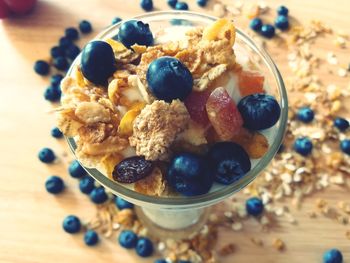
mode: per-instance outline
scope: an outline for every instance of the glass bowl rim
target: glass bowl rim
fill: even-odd
[[[274,78],[277,83],[280,97],[281,115],[279,120],[280,126],[275,139],[268,151],[259,161],[254,168],[249,171],[244,177],[233,183],[213,192],[198,196],[164,197],[144,195],[115,182],[95,168],[87,168],[83,166],[86,171],[99,183],[117,195],[131,202],[142,206],[164,208],[169,209],[203,207],[216,203],[230,196],[245,187],[255,179],[259,174],[271,161],[281,145],[286,130],[288,115],[288,105],[287,94],[282,77],[277,67],[268,53],[261,47],[257,46],[251,38],[238,28],[236,28],[236,35],[255,52],[261,56],[269,70],[273,74]],[[214,21],[218,19],[217,17],[190,11],[158,11],[132,17],[128,20],[137,19],[141,20],[158,16],[164,16],[168,15],[173,17],[167,19],[186,19],[180,16],[189,16],[188,20],[190,20],[190,16],[195,16],[198,18]],[[110,26],[97,35],[90,41],[103,39],[101,38],[117,29],[124,21]],[[67,143],[75,156],[76,144],[74,138],[70,137],[66,137]],[[80,54],[73,62],[66,75],[71,74],[72,68],[80,62]]]

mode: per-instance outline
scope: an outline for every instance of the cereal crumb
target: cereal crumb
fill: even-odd
[[[275,248],[280,251],[284,250],[285,246],[285,243],[281,240],[282,239],[276,238],[273,240],[273,244],[274,248]]]
[[[232,254],[235,250],[235,245],[232,243],[230,243],[224,246],[219,249],[218,254],[221,256],[226,256]]]

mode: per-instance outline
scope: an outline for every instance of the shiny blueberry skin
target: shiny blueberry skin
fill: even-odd
[[[283,31],[283,30],[287,30],[289,27],[289,21],[287,16],[280,15],[276,18],[275,23],[275,27]]]
[[[253,94],[245,97],[240,100],[238,104],[238,108],[242,116],[244,122],[244,126],[249,129],[254,130],[262,130],[267,129],[271,127],[276,124],[279,119],[281,111],[279,104],[273,96],[265,94]]]
[[[340,142],[340,147],[342,151],[348,155],[350,155],[350,139],[345,139]]]
[[[313,145],[310,139],[306,137],[300,137],[295,140],[293,147],[296,152],[304,156],[305,156],[309,155],[312,151]]]
[[[90,196],[91,201],[96,204],[101,204],[108,200],[108,195],[106,193],[104,188],[102,187],[99,187],[95,188],[91,191]]]
[[[208,161],[214,166],[215,181],[219,183],[227,185],[232,183],[238,180],[244,176],[251,168],[250,158],[243,148],[239,145],[235,143],[231,142],[218,142],[211,147],[207,155],[208,157]]]
[[[281,7],[280,5],[277,9],[277,11],[278,15],[287,16],[288,16],[288,12],[289,12],[288,8],[282,5]]]
[[[207,5],[207,1],[209,0],[197,0],[197,5],[201,7],[205,7]]]
[[[152,255],[153,251],[153,244],[151,240],[147,238],[143,237],[142,237],[138,239],[136,246],[136,252],[139,256],[143,257],[147,257],[151,255]]]
[[[331,249],[327,251],[326,251],[323,256],[323,263],[342,263],[343,261],[343,257],[341,252],[337,249]]]
[[[120,197],[116,196],[115,199],[115,204],[118,208],[119,210],[128,209],[133,209],[134,205],[131,203]]]
[[[52,163],[55,159],[56,158],[54,152],[49,148],[44,148],[39,151],[38,156],[39,160],[45,163]]]
[[[79,24],[79,30],[84,34],[90,33],[92,30],[92,26],[90,22],[86,20],[82,20]]]
[[[94,188],[94,180],[93,178],[89,176],[84,176],[79,182],[79,188],[82,193],[86,194],[90,194]]]
[[[56,75],[51,76],[50,81],[51,85],[54,86],[60,86],[61,80],[63,79],[63,75],[59,74],[54,74]]]
[[[261,30],[261,28],[263,24],[261,19],[259,18],[255,18],[251,20],[249,25],[251,29],[257,32],[260,32]]]
[[[192,75],[186,66],[181,62],[175,58],[165,56],[157,59],[152,62],[149,66],[147,73],[147,81],[150,89],[154,96],[155,96],[159,99],[164,100],[170,102],[175,99],[183,100],[191,93],[193,84],[193,80]]]
[[[70,215],[66,217],[63,222],[63,228],[66,232],[71,234],[79,232],[81,227],[81,223],[78,217],[77,217],[73,215]]]
[[[262,25],[261,29],[260,33],[261,31],[262,36],[266,37],[267,38],[271,38],[275,36],[275,28],[274,26],[269,24],[264,24],[266,25]]]
[[[74,40],[78,39],[79,35],[79,33],[77,29],[73,27],[68,27],[70,28],[65,29],[65,36],[70,39],[73,40]]]
[[[103,41],[92,41],[85,46],[82,52],[81,61],[81,67],[83,75],[89,80],[95,84],[102,85],[106,85],[108,79],[114,72],[116,68],[116,63],[113,50],[111,46],[107,43]]]
[[[51,129],[51,136],[55,138],[61,138],[63,137],[63,133],[60,131],[58,127],[55,127]]]
[[[167,2],[170,7],[175,8],[177,1],[178,0],[168,0]]]
[[[314,118],[314,114],[313,110],[308,107],[303,107],[298,110],[297,115],[298,120],[299,120],[305,123],[310,123]]]
[[[48,74],[50,70],[50,66],[49,65],[46,61],[40,60],[39,60],[35,62],[34,67],[34,71],[38,74],[44,76]]]
[[[153,8],[153,1],[151,0],[141,0],[140,2],[140,6],[146,11],[151,11]]]
[[[84,240],[85,244],[89,246],[93,246],[97,244],[99,240],[98,234],[94,231],[92,230],[88,230],[84,235]]]
[[[47,100],[53,102],[59,101],[61,97],[61,90],[59,86],[50,86],[45,90],[44,95],[45,100]]]
[[[203,157],[190,153],[182,153],[174,156],[168,168],[167,178],[170,185],[178,192],[186,196],[192,196],[199,195],[207,193],[210,189],[213,183],[213,172],[212,168],[207,160]]]
[[[56,176],[52,176],[48,177],[45,183],[45,187],[47,191],[48,192],[52,194],[57,194],[61,192],[64,188],[64,183],[62,179],[60,177]]]
[[[75,160],[71,162],[68,168],[68,171],[70,175],[74,178],[80,178],[87,174],[85,170],[80,164],[77,160]]]
[[[246,201],[246,207],[247,213],[253,216],[257,216],[261,215],[264,209],[264,206],[262,200],[256,197],[252,197]]]
[[[79,54],[81,50],[80,49],[79,47],[73,44],[71,45],[70,46],[66,48],[65,53],[66,57],[70,59],[70,60],[74,60]]]
[[[177,2],[175,6],[175,9],[178,10],[188,10],[189,8],[187,3],[183,2]]]
[[[51,57],[54,58],[64,56],[64,48],[63,48],[60,46],[55,46],[51,48],[50,51]]]
[[[64,49],[71,45],[72,44],[72,40],[67,37],[63,36],[65,37],[61,37],[59,40],[59,46]]]
[[[112,25],[116,24],[122,21],[123,20],[119,17],[116,17],[112,19]]]
[[[120,245],[125,248],[129,249],[131,248],[135,248],[137,243],[138,239],[137,235],[132,231],[130,230],[123,230],[119,235],[118,240]]]
[[[149,46],[152,45],[154,40],[148,24],[146,24],[141,21],[134,20],[131,20],[124,22],[120,27],[118,34],[118,40],[124,44],[128,48],[133,45],[136,44]]]
[[[64,57],[55,57],[53,61],[53,65],[59,70],[66,70],[69,66],[69,64],[66,58]]]
[[[335,127],[341,131],[344,131],[348,129],[349,127],[349,121],[346,120],[346,119],[339,117],[337,117],[334,121],[333,123]]]

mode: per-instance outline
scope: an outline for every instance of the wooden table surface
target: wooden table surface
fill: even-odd
[[[0,83],[1,87],[0,106],[0,155],[1,177],[0,186],[0,262],[95,262],[153,262],[138,258],[134,252],[125,251],[113,240],[103,240],[97,248],[89,248],[84,245],[81,234],[74,236],[66,234],[61,229],[62,220],[68,214],[75,214],[86,220],[95,214],[94,207],[87,198],[78,191],[77,182],[66,174],[67,163],[72,157],[64,141],[55,139],[50,136],[50,130],[55,124],[54,116],[47,113],[52,107],[43,98],[43,92],[48,83],[48,79],[37,76],[32,69],[34,61],[38,59],[48,59],[49,48],[53,46],[67,26],[76,26],[80,20],[87,19],[91,21],[95,30],[93,34],[80,40],[84,43],[93,35],[109,24],[114,16],[126,18],[142,13],[137,0],[100,0],[48,1],[40,0],[34,12],[27,16],[0,22]],[[260,231],[257,223],[252,220],[245,223],[245,229],[240,232],[220,232],[219,246],[232,241],[239,247],[236,252],[222,261],[226,262],[249,263],[254,261],[261,263],[279,263],[320,262],[324,250],[333,247],[338,247],[344,252],[345,262],[350,262],[350,241],[344,235],[345,230],[350,228],[325,218],[310,219],[306,212],[311,210],[316,198],[326,198],[335,205],[338,200],[350,200],[349,190],[334,187],[305,200],[302,210],[293,212],[298,220],[298,225],[294,225],[282,220],[271,233],[265,233]],[[336,28],[343,29],[349,34],[350,15],[349,17],[350,3],[346,0],[308,0],[284,0],[283,4],[288,6],[292,15],[302,23],[317,18]],[[66,180],[67,190],[58,197],[47,194],[44,187],[46,177],[53,174],[60,175]],[[69,157],[61,158],[59,163],[52,165],[44,165],[37,160],[37,152],[43,147],[51,147],[61,156],[67,152]],[[285,252],[278,252],[271,245],[273,237],[280,237],[287,245]],[[285,56],[271,52],[283,72],[287,68]],[[249,239],[253,235],[266,241],[264,247],[254,246]],[[165,0],[153,0],[157,10],[168,10]],[[211,13],[211,8],[201,9],[192,1],[188,1],[191,10]],[[236,23],[244,28],[247,22],[238,17]],[[274,8],[283,1],[267,1]],[[318,48],[326,53],[330,47],[325,44]],[[349,49],[343,51],[349,61]],[[237,198],[243,198],[241,193]]]

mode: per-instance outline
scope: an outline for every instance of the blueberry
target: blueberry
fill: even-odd
[[[101,85],[106,85],[108,79],[114,72],[116,68],[116,63],[113,50],[111,46],[107,43],[103,41],[92,41],[85,46],[82,52],[81,60],[82,72],[85,78],[96,84]]]
[[[127,209],[131,209],[135,206],[133,204],[125,200],[118,196],[116,196],[115,199],[115,204],[118,208],[120,210]]]
[[[53,65],[59,70],[66,70],[68,68],[69,64],[66,58],[64,57],[55,57],[53,61]]]
[[[285,148],[284,144],[281,144],[277,152],[279,154],[283,152]]]
[[[89,246],[93,246],[97,244],[99,240],[98,234],[94,231],[92,230],[88,230],[84,235],[84,240],[85,244]]]
[[[51,48],[50,51],[51,57],[54,58],[62,56],[64,56],[64,48],[63,48],[60,46],[55,46]]]
[[[63,228],[67,233],[71,233],[71,234],[79,232],[81,227],[81,223],[78,217],[77,217],[73,215],[70,215],[66,217],[63,222]]]
[[[178,10],[188,10],[189,8],[187,3],[183,2],[177,2],[175,6],[175,9]]]
[[[54,86],[50,86],[45,90],[44,94],[44,98],[49,101],[54,102],[59,101],[61,97],[61,91],[60,87]]]
[[[60,177],[56,176],[51,176],[49,177],[48,177],[45,183],[45,185],[47,192],[54,194],[56,194],[61,193],[64,188],[64,183],[62,179]]]
[[[79,35],[79,33],[77,29],[73,27],[68,27],[70,28],[65,29],[65,35],[68,39],[73,40],[74,40],[78,39]]]
[[[297,115],[298,120],[299,120],[305,123],[310,123],[314,118],[314,114],[313,110],[308,107],[303,107],[298,110]]]
[[[129,47],[135,44],[144,45],[148,46],[152,45],[154,40],[153,37],[151,30],[150,32],[149,24],[145,24],[141,21],[134,20],[131,20],[124,22],[120,27],[118,34],[118,40],[123,43],[126,47]]]
[[[92,30],[92,26],[90,22],[86,20],[82,20],[79,24],[79,30],[84,34],[90,33]]]
[[[263,24],[261,19],[259,18],[255,18],[250,21],[250,25],[249,25],[251,29],[257,32],[260,32]]]
[[[61,37],[59,40],[59,46],[63,49],[64,49],[71,45],[72,44],[72,40],[66,37]]]
[[[232,183],[238,180],[244,176],[251,168],[250,158],[243,148],[239,145],[235,143],[231,142],[218,142],[211,147],[208,153],[208,161],[210,161],[214,167],[215,181],[219,183],[227,185]]]
[[[55,128],[52,128],[51,132],[51,136],[55,138],[61,138],[63,137],[63,133],[60,131],[58,127],[53,127]]]
[[[106,193],[104,188],[102,187],[97,187],[92,190],[90,194],[90,198],[93,203],[100,204],[104,203],[108,199],[108,195]]]
[[[198,155],[190,153],[181,153],[174,156],[169,166],[167,176],[168,181],[169,185],[173,187],[176,191],[184,195],[189,196],[199,195],[207,193],[210,189],[213,183],[213,173],[209,162],[204,158]]]
[[[201,7],[205,7],[207,3],[207,0],[197,0],[197,5]]]
[[[139,238],[136,245],[136,252],[139,256],[143,257],[147,257],[151,255],[153,252],[153,245],[151,240],[147,238],[143,237],[141,238]]]
[[[153,1],[151,0],[141,0],[140,3],[141,7],[146,11],[151,11],[153,8]]]
[[[70,175],[74,178],[80,178],[87,174],[85,170],[80,164],[77,160],[75,160],[71,162],[68,168],[68,171]]]
[[[175,8],[177,1],[178,0],[167,0],[168,5],[173,8]]]
[[[306,156],[310,154],[312,150],[313,146],[311,141],[309,138],[305,137],[300,137],[295,140],[293,147],[295,151],[304,156]]]
[[[64,77],[60,74],[56,74],[52,76],[51,75],[50,82],[52,86],[60,86],[61,81],[63,78]]]
[[[123,20],[119,17],[116,17],[112,19],[112,25],[116,24],[122,21]]]
[[[48,74],[50,70],[50,66],[49,65],[46,61],[40,60],[39,60],[35,62],[34,66],[34,70],[37,74],[42,75],[44,76]]]
[[[135,248],[137,243],[138,238],[136,234],[133,231],[129,230],[123,230],[119,235],[119,236],[118,240],[120,245],[125,248],[129,249],[131,248]]]
[[[275,33],[275,29],[273,25],[267,24],[263,25],[262,24],[261,31],[262,36],[267,37],[265,38],[270,38],[274,37]]]
[[[344,131],[349,128],[349,121],[346,120],[346,119],[339,117],[337,117],[334,121],[334,126],[340,130],[340,131]]]
[[[331,249],[327,251],[326,251],[323,256],[323,263],[342,263],[343,261],[343,257],[341,252],[337,249]]]
[[[349,139],[345,139],[340,142],[340,147],[342,151],[348,155],[350,155],[350,141]]]
[[[156,263],[166,263],[168,262],[164,259],[157,259],[153,262]]]
[[[183,100],[191,93],[193,84],[193,79],[191,74],[187,67],[180,61],[172,57],[165,56],[157,59],[152,62],[149,66],[147,73],[147,80],[149,87],[151,91],[157,98],[165,101],[170,102],[175,99]]]
[[[265,94],[253,94],[245,97],[240,100],[238,104],[238,108],[241,114],[244,121],[244,126],[249,129],[254,130],[261,130],[269,128],[276,124],[279,119],[281,110],[279,104],[273,96]]]
[[[288,8],[282,5],[283,6],[279,6],[277,9],[277,14],[280,15],[284,16],[288,16],[288,12],[289,12]]]
[[[287,30],[289,27],[289,21],[287,16],[280,15],[276,18],[275,23],[276,28],[280,29],[281,30]]]
[[[84,176],[79,182],[79,188],[82,193],[86,194],[90,194],[94,188],[94,180],[93,178],[89,176]]]
[[[253,216],[258,216],[263,213],[264,207],[262,200],[256,197],[252,197],[246,201],[246,207],[247,213]]]
[[[66,57],[72,60],[73,60],[79,55],[80,51],[81,51],[79,47],[73,44],[71,45],[70,46],[66,48],[65,53]]]
[[[55,159],[56,158],[54,152],[49,148],[44,148],[40,150],[38,156],[39,160],[45,163],[52,163]]]

